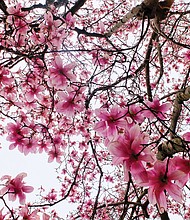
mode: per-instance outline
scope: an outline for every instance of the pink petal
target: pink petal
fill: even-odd
[[[180,203],[184,202],[183,201],[183,197],[182,192],[179,186],[175,185],[177,184],[169,183],[171,184],[168,184],[166,189],[169,195],[176,201]]]
[[[167,204],[166,197],[164,191],[161,192],[156,195],[156,197],[158,206],[160,213],[163,213],[166,209],[167,211]]]
[[[111,142],[108,147],[108,150],[114,155],[118,157],[128,157],[129,155],[128,153],[125,145],[120,143],[121,142],[115,141],[113,142]]]
[[[94,127],[94,130],[99,132],[102,133],[100,132],[105,132],[106,126],[106,122],[104,121],[99,121],[101,122],[97,122]]]
[[[23,192],[29,193],[33,191],[35,189],[31,186],[23,186],[22,188]]]

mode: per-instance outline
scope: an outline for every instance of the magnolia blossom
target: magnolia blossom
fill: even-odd
[[[64,93],[59,93],[59,98],[60,96],[61,101],[58,102],[55,107],[57,112],[59,113],[63,113],[67,116],[73,116],[76,112],[77,110],[78,112],[82,111],[83,108],[81,104],[81,100],[80,96],[74,94],[76,93],[72,92],[68,94]]]
[[[18,124],[8,123],[6,128],[9,134],[6,139],[11,142],[13,142],[9,147],[10,150],[14,149],[17,145],[20,149],[21,152],[22,150],[22,149],[24,142],[24,136],[28,134],[29,133],[29,129],[26,127],[22,127],[20,123],[17,122],[17,123]]]
[[[18,17],[23,17],[29,13],[27,12],[25,12],[21,10],[22,8],[22,7],[21,3],[19,3],[14,6],[16,7],[12,6],[7,8],[7,12],[11,15],[14,15]]]
[[[61,158],[63,154],[63,151],[62,153],[58,147],[54,147],[50,150],[49,150],[48,154],[49,156],[48,161],[49,163],[53,162],[53,161],[55,158],[57,163],[61,163]]]
[[[19,199],[20,204],[25,204],[25,200],[26,198],[25,193],[29,193],[33,191],[34,190],[32,186],[26,186],[24,181],[23,183],[23,178],[27,176],[27,174],[25,173],[19,173],[15,178],[11,179],[11,176],[7,175],[6,175],[1,178],[1,182],[2,181],[6,180],[5,186],[0,190],[0,195],[2,196],[6,193],[8,192],[8,196],[10,201],[15,201],[18,196]]]
[[[187,62],[189,62],[190,60],[190,50],[187,51],[183,53],[186,63]]]
[[[150,109],[144,110],[143,113],[144,116],[152,120],[152,119],[156,117],[163,120],[166,119],[165,113],[171,108],[171,104],[169,103],[160,104],[159,98],[158,100],[157,98],[152,101],[153,102],[147,101],[145,102],[146,104]]]
[[[52,61],[53,68],[51,68],[49,69],[50,77],[49,82],[50,86],[54,86],[58,89],[62,89],[66,86],[68,81],[74,81],[75,79],[74,73],[73,75],[71,72],[71,71],[75,66],[75,64],[74,63],[68,64],[63,67],[62,59],[61,58],[57,56],[58,57],[55,57],[54,61]]]
[[[153,204],[157,204],[161,213],[168,208],[167,207],[166,196],[166,192],[176,201],[180,203],[184,202],[183,201],[183,197],[182,192],[180,186],[175,183],[175,181],[178,181],[184,178],[185,178],[185,173],[177,169],[177,168],[173,162],[171,160],[167,165],[167,160],[163,161],[157,161],[154,166],[154,168],[149,171],[148,172],[148,181],[143,183],[142,185],[144,186],[148,186],[148,194],[149,202]]]
[[[33,220],[40,220],[40,216],[38,214],[37,216],[38,210],[36,210],[32,212],[31,213],[28,207],[29,206],[23,206],[25,207],[22,207],[19,213],[20,216],[24,218],[22,219]]]
[[[108,149],[113,156],[113,161],[114,165],[123,164],[124,168],[124,177],[127,182],[129,179],[129,170],[133,176],[138,184],[139,184],[143,181],[147,180],[147,174],[145,169],[144,166],[145,163],[152,163],[154,160],[151,154],[147,148],[143,149],[143,144],[147,144],[148,140],[148,138],[146,134],[145,133],[141,133],[140,128],[138,125],[134,125],[129,129],[125,131],[124,135],[120,136],[119,136],[117,140],[109,143],[108,145]]]
[[[67,12],[66,19],[65,20],[67,25],[71,27],[74,27],[75,21],[75,17],[74,19],[71,12],[69,12],[68,14]]]
[[[96,116],[100,118],[101,120],[95,124],[94,130],[98,132],[100,134],[109,139],[111,139],[115,138],[118,134],[118,129],[120,128],[124,128],[127,126],[127,122],[124,118],[125,114],[125,111],[120,108],[116,106],[115,106],[110,109],[110,112],[109,112],[105,109],[96,109],[95,112]]]

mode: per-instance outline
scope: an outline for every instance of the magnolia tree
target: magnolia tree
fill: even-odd
[[[159,2],[158,0],[132,1],[116,0],[62,0],[42,2],[35,0],[22,1],[18,0],[1,0],[0,5],[0,103],[1,133],[9,142],[9,149],[25,155],[34,154],[48,155],[48,162],[57,161],[60,188],[53,188],[50,192],[39,190],[39,201],[34,202],[26,200],[28,193],[32,193],[33,189],[29,182],[25,183],[26,172],[20,173],[15,177],[6,172],[1,178],[0,199],[3,206],[0,212],[0,219],[107,219],[169,219],[170,213],[181,215],[183,219],[190,219],[189,198],[190,151],[190,101],[190,3],[184,0]],[[59,215],[56,210],[47,210],[66,200],[70,206],[75,208],[64,217]],[[14,206],[18,199],[20,205]]]

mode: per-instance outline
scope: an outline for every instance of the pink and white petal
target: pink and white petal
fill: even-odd
[[[133,125],[135,126],[131,127],[130,131],[128,132],[130,132],[130,136],[132,140],[134,140],[138,138],[136,137],[140,137],[140,127],[137,125]]]
[[[129,155],[126,145],[121,143],[117,141],[113,141],[115,142],[111,142],[108,147],[108,149],[110,152],[112,154],[118,157],[129,157]]]
[[[100,132],[100,135],[103,131],[104,133],[106,129],[106,122],[104,121],[99,121],[101,122],[97,122],[94,127],[94,130],[98,132]]]
[[[153,156],[154,155],[148,154],[142,155],[140,154],[138,158],[139,160],[144,161],[149,163],[153,163],[155,160]]]
[[[183,195],[180,187],[175,184],[171,183],[167,185],[166,189],[169,195],[176,201],[180,203],[184,202],[183,201]]]
[[[157,202],[155,194],[155,190],[154,187],[149,187],[148,191],[148,195],[149,201],[151,204],[155,205]]]
[[[135,180],[137,184],[143,186],[147,186],[148,181],[149,183],[148,176],[147,172],[141,162],[135,162],[137,163],[133,163],[131,166],[131,173]]]
[[[16,194],[10,192],[8,195],[9,200],[14,202],[16,199]]]
[[[22,188],[23,192],[29,193],[33,191],[35,189],[31,186],[23,186]]]
[[[25,96],[27,101],[30,102],[34,101],[34,94],[31,92],[26,92]]]
[[[96,116],[100,118],[101,119],[106,120],[104,121],[108,120],[108,119],[110,115],[105,109],[96,109],[95,112]]]
[[[183,172],[179,170],[177,170],[173,172],[169,175],[168,179],[169,178],[171,180],[180,180],[184,178],[185,178],[186,174]]]
[[[123,162],[125,158],[121,157],[119,157],[113,156],[112,161],[113,164],[116,165],[123,164]]]
[[[159,192],[157,191],[159,193],[156,193],[156,198],[158,206],[160,213],[163,213],[166,209],[167,211],[167,204],[166,197],[164,191]]]
[[[171,103],[166,103],[161,105],[161,109],[160,109],[163,113],[168,111],[171,107],[172,106]]]
[[[24,193],[19,193],[21,194],[18,194],[20,204],[24,205],[25,203],[26,197]]]
[[[62,67],[62,59],[58,56],[56,56],[54,61],[53,64],[56,68],[61,69]]]

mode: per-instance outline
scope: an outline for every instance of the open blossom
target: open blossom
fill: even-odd
[[[165,113],[170,109],[171,105],[170,103],[166,103],[162,104],[160,103],[159,99],[155,98],[152,102],[148,101],[145,102],[146,104],[149,108],[149,109],[143,111],[143,115],[148,118],[152,120],[153,118],[157,117],[163,120],[164,119],[166,118]]]
[[[75,95],[75,93],[73,92],[68,93],[70,94],[62,93],[58,93],[60,94],[59,96],[61,100],[61,101],[58,102],[55,107],[57,112],[59,113],[63,113],[67,116],[73,116],[78,110],[78,112],[82,111],[83,107],[82,107],[80,95]]]
[[[40,94],[44,89],[44,87],[43,86],[34,84],[33,86],[27,86],[25,96],[27,101],[29,102],[33,102],[35,98],[40,98],[41,96],[41,94]]]
[[[115,106],[109,110],[111,111],[109,112],[105,109],[96,109],[95,112],[96,116],[101,119],[99,122],[97,122],[94,128],[97,132],[105,137],[109,138],[113,138],[117,136],[118,134],[118,128],[125,128],[127,124],[126,120],[124,119],[125,113],[122,109],[116,106]]]
[[[1,182],[2,181],[6,180],[5,186],[0,190],[0,194],[1,196],[8,192],[8,196],[10,201],[15,201],[18,196],[19,200],[20,204],[24,204],[26,198],[25,193],[29,193],[33,191],[33,187],[31,186],[26,186],[24,181],[23,183],[23,178],[27,176],[27,174],[25,173],[21,173],[16,176],[16,177],[12,179],[11,177],[12,176],[6,175],[1,178]]]
[[[52,62],[53,67],[49,69],[50,77],[49,82],[50,86],[55,86],[58,90],[59,88],[63,89],[66,86],[68,81],[74,81],[75,79],[74,73],[73,75],[71,72],[71,71],[75,66],[75,64],[74,63],[68,64],[64,66],[63,65],[62,60],[61,58],[57,56]]]
[[[19,3],[14,6],[9,7],[8,6],[7,11],[10,15],[14,15],[18,17],[23,17],[29,13],[27,12],[25,12],[20,9],[22,9],[22,5]]]
[[[183,54],[186,62],[189,62],[190,60],[190,50],[189,50],[184,53]]]
[[[143,133],[141,133],[140,128],[138,125],[134,125],[129,129],[125,131],[124,135],[120,136],[119,136],[117,140],[109,143],[108,145],[108,149],[113,156],[113,162],[115,165],[122,164],[124,167],[124,177],[127,182],[129,179],[128,172],[129,174],[129,170],[133,176],[138,184],[139,184],[147,178],[146,169],[145,171],[144,164],[147,163],[152,163],[154,160],[152,156],[147,148],[143,149],[143,144],[146,144],[148,141],[147,135]]]
[[[7,140],[11,142],[13,142],[9,147],[10,150],[14,149],[17,146],[21,147],[21,149],[24,143],[24,136],[28,134],[29,133],[29,129],[26,127],[22,127],[20,123],[15,124],[11,123],[8,123],[6,128],[8,132]]]
[[[33,220],[40,220],[40,218],[38,214],[37,216],[38,210],[36,210],[32,212],[29,210],[28,206],[24,205],[26,206],[22,207],[19,213],[20,216],[24,218],[22,219]]]
[[[71,27],[74,27],[75,21],[75,17],[74,19],[71,12],[70,12],[68,13],[67,13],[65,21],[67,22],[65,23]]]
[[[167,207],[166,196],[166,192],[176,201],[180,203],[184,202],[183,201],[183,197],[182,192],[180,186],[174,182],[184,178],[185,177],[185,173],[177,169],[177,168],[171,160],[167,165],[167,160],[163,161],[157,161],[154,166],[154,168],[149,171],[148,172],[148,182],[147,182],[142,185],[150,187],[148,189],[148,194],[149,202],[154,205],[157,204],[161,213],[168,208]]]
[[[61,163],[61,158],[63,154],[63,151],[62,153],[58,147],[53,147],[48,153],[49,156],[48,161],[49,163],[53,162],[53,161],[55,158],[57,163]]]
[[[14,81],[13,77],[9,76],[9,73],[8,69],[4,68],[0,68],[0,84],[1,86],[5,85],[9,85]]]

